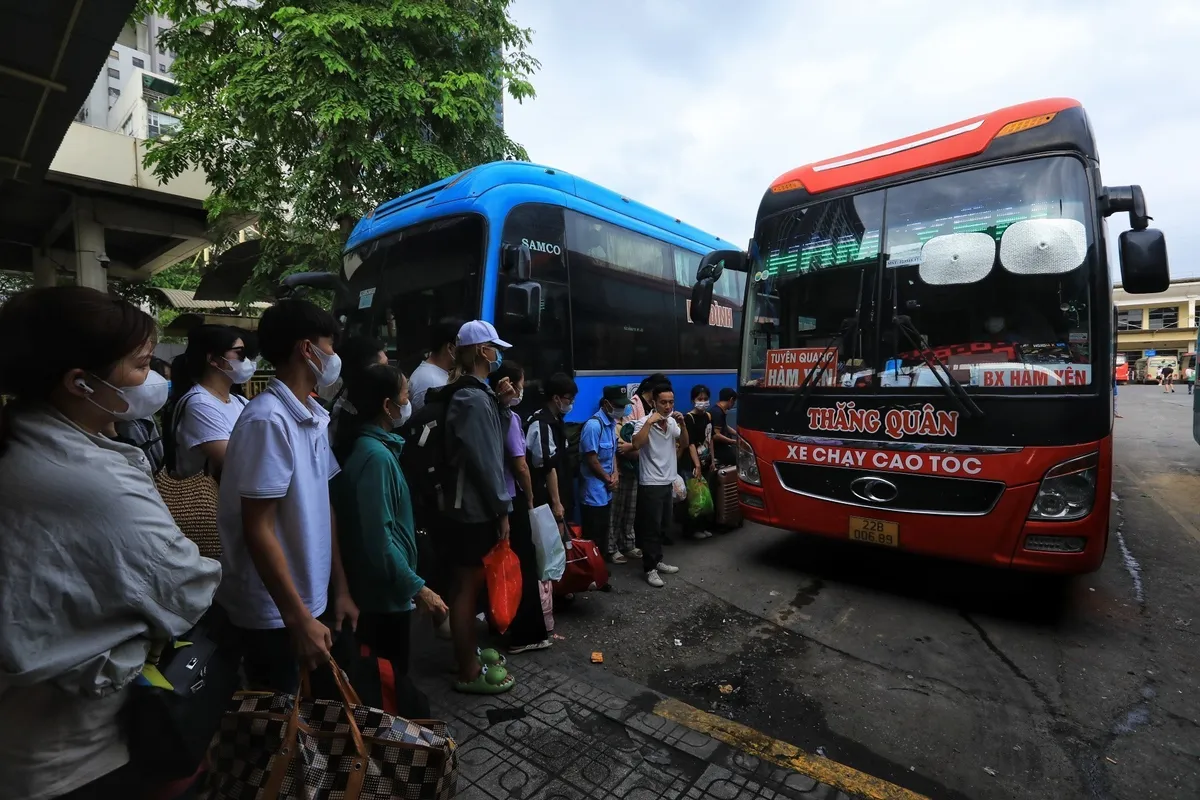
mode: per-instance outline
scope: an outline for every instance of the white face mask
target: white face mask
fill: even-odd
[[[523,398],[523,388],[515,397],[511,398],[508,402],[509,407],[516,407],[522,402]]]
[[[339,379],[341,370],[341,360],[338,354],[327,354],[318,346],[314,343],[310,342],[313,351],[321,365],[319,365],[307,359],[308,364],[317,379],[317,383],[320,388],[329,388]]]
[[[101,379],[95,378],[114,390],[127,404],[127,408],[121,412],[106,408],[98,403],[90,396],[93,391],[82,378],[76,383],[88,393],[88,401],[110,414],[116,419],[122,421],[130,421],[152,417],[156,413],[164,406],[168,398],[168,381],[156,372],[150,370],[144,383],[134,386],[119,388]]]
[[[704,400],[699,400],[695,402],[694,407],[698,410],[706,410],[710,408],[710,401]]]
[[[220,369],[221,372],[231,379],[234,384],[244,384],[254,375],[257,369],[257,365],[255,361],[248,359],[228,360],[229,365],[229,369]]]
[[[412,410],[411,403],[406,403],[399,407],[400,411],[400,415],[398,418],[394,417],[390,417],[392,429],[395,430],[400,428],[407,422],[411,415]]]

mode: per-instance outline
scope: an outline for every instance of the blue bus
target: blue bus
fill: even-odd
[[[689,314],[691,290],[702,255],[731,247],[730,243],[597,185],[555,169],[524,162],[505,161],[478,166],[378,206],[357,224],[346,246],[337,311],[350,332],[370,333],[384,340],[399,367],[410,374],[428,349],[432,326],[447,317],[488,319],[514,348],[507,356],[521,363],[527,372],[527,407],[540,402],[539,382],[560,371],[573,375],[581,391],[567,422],[581,423],[597,409],[602,387],[616,382],[635,386],[645,376],[658,371],[670,375],[683,406],[693,385],[703,383],[715,392],[735,384],[746,274],[727,269],[716,287],[709,327],[692,325]]]

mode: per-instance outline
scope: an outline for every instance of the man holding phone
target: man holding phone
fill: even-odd
[[[652,389],[653,409],[649,415],[637,421],[632,444],[639,454],[639,479],[635,527],[647,583],[658,589],[665,585],[660,574],[676,574],[679,568],[662,562],[662,544],[673,518],[673,484],[678,474],[677,465],[679,453],[689,447],[688,437],[682,414],[676,411],[672,386],[668,383],[661,383]]]

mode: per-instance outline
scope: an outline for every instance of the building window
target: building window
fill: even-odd
[[[147,132],[149,137],[152,138],[162,134],[169,133],[179,127],[179,120],[175,117],[157,112],[149,112],[147,116],[148,126]]]
[[[120,78],[120,73],[117,69],[109,67],[107,70],[108,77],[118,79]]]
[[[1117,317],[1117,326],[1118,330],[1142,330],[1143,316],[1142,308],[1119,311]]]
[[[135,68],[144,68],[144,60],[136,57],[132,57],[132,66]]]
[[[1149,309],[1149,329],[1154,330],[1178,327],[1178,307],[1173,306],[1171,307],[1161,307]]]
[[[166,64],[159,63],[158,69],[161,74],[167,74],[168,68]]]
[[[113,87],[109,87],[108,91],[109,97],[118,97],[122,94],[119,89]]]
[[[119,60],[119,52],[113,48],[110,52],[109,57],[110,59]]]

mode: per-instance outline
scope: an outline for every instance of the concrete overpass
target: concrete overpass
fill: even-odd
[[[113,43],[132,10],[134,0],[43,0],[37,3],[0,2],[0,111],[7,123],[0,127],[0,271],[31,272],[36,285],[52,285],[66,279],[105,291],[108,279],[144,280],[157,271],[190,256],[208,244],[203,203],[209,191],[203,174],[192,170],[165,185],[141,166],[146,144],[137,138],[71,121],[105,63]]]

